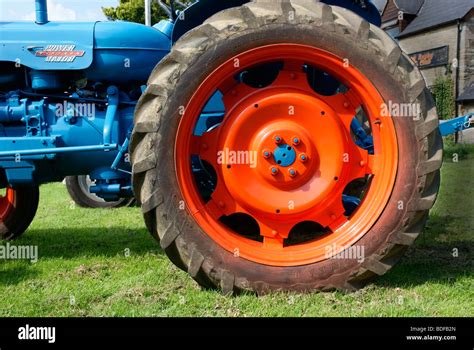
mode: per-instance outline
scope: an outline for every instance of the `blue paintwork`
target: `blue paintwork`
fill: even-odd
[[[93,59],[94,31],[95,23],[65,22],[48,22],[47,24],[39,25],[33,22],[0,22],[0,46],[3,48],[0,51],[0,61],[11,62],[18,62],[22,65],[33,69],[42,70],[82,70],[88,68],[92,63]],[[44,57],[36,57],[35,53],[44,49],[48,44],[75,45],[75,51],[84,51],[84,55],[80,57],[76,57],[73,62],[64,63],[46,63]]]
[[[470,128],[471,126],[471,120],[474,119],[474,113],[468,113],[470,114],[449,120],[444,120],[440,122],[440,131],[442,136],[446,136],[457,133]]]
[[[29,22],[9,22],[0,24],[0,44],[4,49],[0,50],[0,61],[11,62],[18,62],[22,65],[39,71],[62,71],[81,70],[89,80],[123,83],[130,81],[146,82],[153,68],[171,49],[170,39],[163,33],[157,29],[130,22],[103,22],[87,23],[65,22],[51,22],[41,25]],[[49,45],[73,45],[73,50],[84,54],[74,58],[73,62],[48,62],[45,57],[35,56],[45,50]],[[36,88],[46,88],[53,89],[57,88],[56,83],[49,87],[45,85],[46,80]]]
[[[172,37],[173,32],[174,28],[174,23],[170,20],[161,20],[161,21],[153,26],[156,29],[161,32],[169,39],[173,38]]]
[[[291,145],[285,144],[281,145],[278,145],[273,152],[274,159],[276,163],[283,167],[288,167],[292,165],[295,161],[296,159],[296,151]]]
[[[343,194],[342,198],[343,204],[345,210],[345,214],[343,215],[349,216],[356,210],[359,205],[360,205],[361,201],[358,197],[351,196]]]
[[[39,24],[44,24],[48,22],[48,18],[47,5],[46,0],[35,0],[36,10],[35,15],[36,13],[36,23]]]
[[[374,154],[374,145],[373,138],[371,135],[367,135],[367,134],[360,123],[359,122],[357,118],[353,118],[352,122],[351,123],[351,130],[354,134],[356,137],[356,144],[363,149],[367,150],[370,154]]]

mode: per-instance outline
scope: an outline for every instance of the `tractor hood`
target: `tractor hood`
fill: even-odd
[[[2,22],[0,25],[0,61],[6,61],[15,62],[33,69],[40,70],[79,70],[88,68],[92,64],[93,58],[94,32],[95,23],[63,22],[49,22],[43,25],[39,25],[33,22]]]
[[[102,69],[103,57],[104,52],[108,54],[107,58],[117,54],[133,59],[140,52],[141,59],[146,52],[153,59],[154,63],[168,52],[171,45],[168,38],[157,29],[130,22],[92,22],[88,23],[74,22],[50,22],[40,25],[33,22],[0,22],[0,61],[16,62],[35,70],[84,70],[98,65]]]

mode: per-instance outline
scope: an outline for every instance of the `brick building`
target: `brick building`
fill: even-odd
[[[400,43],[401,47],[417,62],[429,86],[433,85],[436,78],[449,73],[454,81],[458,115],[474,112],[474,0],[387,0],[382,6],[382,13],[383,29]]]

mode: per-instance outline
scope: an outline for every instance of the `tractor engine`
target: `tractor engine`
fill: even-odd
[[[104,22],[86,23],[48,22],[45,9],[45,1],[37,1],[37,14],[36,23],[24,22],[1,23],[0,80],[0,169],[0,187],[36,184],[59,180],[68,175],[89,175],[96,184],[91,190],[106,200],[112,200],[124,196],[131,196],[130,169],[127,155],[129,138],[133,125],[133,115],[136,103],[153,68],[171,49],[170,34],[167,30],[168,21],[164,21],[153,28],[127,22]]]

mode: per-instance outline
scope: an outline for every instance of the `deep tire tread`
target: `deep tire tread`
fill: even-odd
[[[136,112],[136,123],[141,127],[135,130],[131,148],[134,166],[134,185],[139,201],[144,199],[142,207],[148,227],[157,227],[158,233],[163,232],[160,243],[170,258],[202,285],[219,287],[226,293],[248,290],[264,293],[279,288],[264,281],[247,281],[244,276],[235,276],[212,261],[210,254],[203,257],[204,252],[198,252],[180,240],[180,230],[173,218],[154,216],[153,205],[176,205],[176,198],[164,198],[164,203],[157,201],[151,202],[149,194],[158,191],[158,182],[151,181],[151,176],[143,176],[143,170],[148,175],[155,171],[147,160],[152,151],[151,142],[144,142],[147,137],[155,140],[159,137],[156,127],[161,121],[151,120],[159,107],[175,94],[174,83],[201,54],[217,41],[232,37],[237,32],[281,22],[289,22],[288,11],[295,11],[297,17],[312,25],[321,26],[328,31],[342,32],[367,50],[367,54],[373,56],[386,66],[387,74],[393,75],[403,85],[409,101],[419,103],[427,113],[416,122],[416,134],[421,146],[420,159],[417,170],[419,190],[414,192],[405,212],[402,228],[391,233],[380,251],[371,256],[341,285],[334,285],[329,281],[320,281],[311,285],[293,285],[288,289],[309,290],[313,289],[328,290],[352,290],[362,287],[376,276],[385,274],[401,257],[422,231],[428,217],[428,211],[435,202],[440,183],[439,169],[442,163],[442,140],[438,130],[438,122],[433,101],[427,89],[422,75],[392,39],[379,28],[366,22],[348,10],[307,0],[273,1],[258,0],[238,8],[227,9],[211,17],[202,25],[185,34],[176,44],[172,52],[154,71],[149,80],[149,86]],[[159,101],[153,103],[152,98]]]

